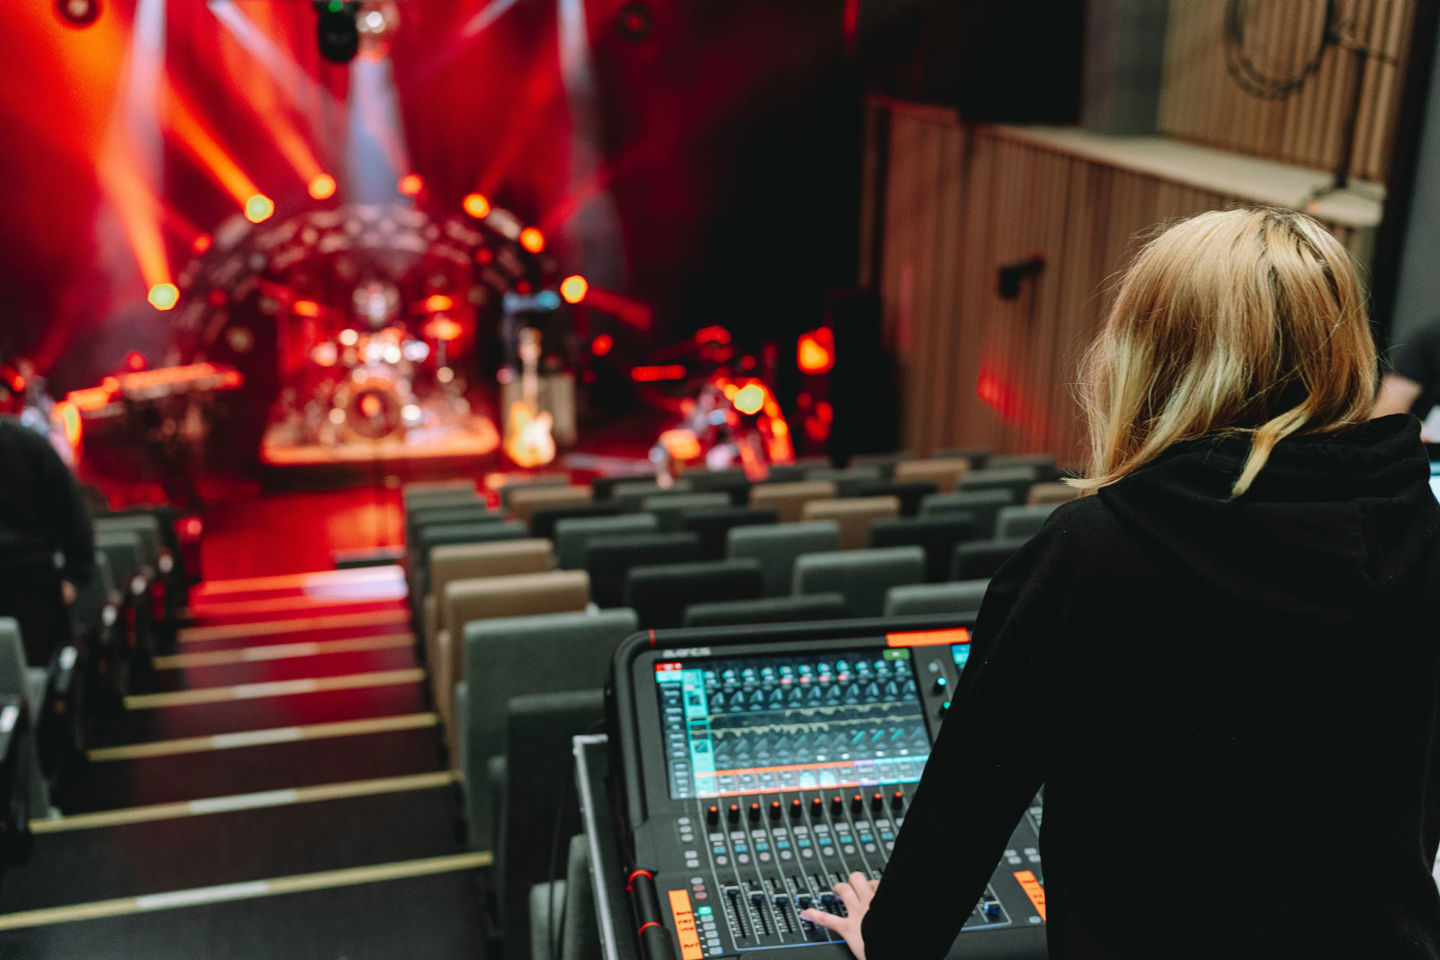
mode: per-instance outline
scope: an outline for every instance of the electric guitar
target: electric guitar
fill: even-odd
[[[504,447],[506,454],[521,468],[534,468],[550,463],[556,457],[556,448],[552,433],[553,419],[551,413],[538,410],[538,364],[541,349],[539,331],[528,327],[520,330],[518,351],[522,364],[522,398],[512,403],[508,412],[507,431]]]

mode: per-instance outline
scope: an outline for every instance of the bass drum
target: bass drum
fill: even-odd
[[[336,389],[333,409],[344,414],[339,424],[347,440],[377,441],[401,434],[404,428],[403,409],[410,400],[408,383],[389,364],[376,364],[357,369]]]

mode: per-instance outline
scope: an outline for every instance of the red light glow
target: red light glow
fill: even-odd
[[[208,251],[213,246],[213,239],[210,234],[201,234],[195,238],[192,244],[192,253],[196,255],[201,255]]]
[[[463,328],[459,323],[442,314],[433,318],[424,325],[423,332],[428,338],[439,341],[450,342],[459,338],[463,333]]]
[[[474,219],[483,219],[491,213],[491,203],[485,195],[478,193],[470,193],[463,199],[462,204],[464,211]]]
[[[297,300],[291,305],[291,310],[294,315],[303,317],[314,318],[320,316],[320,306],[316,302],[308,300]]]
[[[802,334],[799,339],[797,349],[797,365],[802,373],[811,374],[823,374],[831,371],[834,367],[833,334],[828,328],[821,328]]]
[[[764,387],[757,383],[752,383],[736,391],[732,399],[735,408],[744,414],[751,415],[756,414],[765,407],[767,392]]]
[[[729,330],[723,326],[715,325],[700,329],[695,333],[694,338],[697,343],[729,344],[733,338]]]
[[[572,304],[577,304],[583,301],[588,291],[588,283],[583,276],[573,275],[563,280],[560,286],[560,293],[565,302]]]
[[[686,368],[679,364],[670,364],[672,365],[639,366],[632,369],[631,375],[634,382],[654,382],[680,380],[685,378],[687,373]]]
[[[145,356],[137,351],[130,351],[125,358],[124,365],[127,370],[137,372],[146,370],[148,366],[148,361]]]
[[[450,296],[442,294],[433,294],[424,300],[422,306],[424,312],[439,312],[449,310],[453,308],[453,300]]]
[[[546,238],[543,232],[535,227],[528,227],[520,232],[519,242],[525,250],[533,254],[540,254],[546,247]]]
[[[594,356],[601,357],[607,355],[613,348],[614,344],[614,340],[612,336],[608,334],[602,334],[594,338],[591,344],[591,349]]]
[[[413,197],[417,196],[424,188],[424,179],[415,173],[404,175],[398,182],[398,190],[403,196]]]
[[[177,305],[179,298],[179,291],[175,284],[167,282],[154,284],[149,290],[147,299],[151,306],[160,311],[167,311],[172,309]]]
[[[311,179],[308,185],[309,196],[318,201],[327,200],[334,196],[337,190],[336,180],[330,175],[323,173]]]

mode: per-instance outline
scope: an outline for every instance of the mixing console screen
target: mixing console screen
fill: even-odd
[[[928,754],[930,740],[908,648],[815,654],[703,659],[657,663],[655,667],[671,798],[713,797],[732,794],[918,781]]]

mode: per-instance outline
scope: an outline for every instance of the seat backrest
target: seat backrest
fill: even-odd
[[[982,448],[940,448],[932,451],[929,456],[934,459],[947,459],[962,458],[969,461],[971,470],[985,469],[993,454],[990,450]]]
[[[668,531],[680,529],[682,517],[692,510],[726,508],[731,506],[729,494],[719,491],[705,493],[685,492],[668,492],[652,494],[643,498],[640,504],[640,509],[654,514],[659,521],[660,529]]]
[[[566,788],[574,762],[570,741],[597,726],[603,717],[604,702],[601,690],[584,690],[515,697],[507,705],[505,805],[514,814],[504,816],[504,829],[497,845],[496,878],[503,906],[502,925],[516,936],[507,938],[506,960],[529,960],[528,894],[533,885],[546,880],[557,816],[564,816],[562,831],[574,832],[578,811]]]
[[[812,621],[846,618],[849,614],[843,596],[837,593],[819,593],[796,596],[768,597],[758,599],[736,600],[690,604],[686,609],[682,624],[686,627],[706,627]]]
[[[1015,493],[1008,489],[994,489],[990,490],[962,491],[950,493],[940,493],[923,498],[919,515],[923,518],[944,514],[959,512],[969,515],[975,523],[977,536],[987,538],[993,535],[996,514],[1001,507],[1018,502]]]
[[[884,473],[879,465],[853,465],[846,468],[825,467],[815,468],[807,471],[805,477],[806,481],[818,481],[835,483],[838,497],[852,497],[858,495],[860,487],[867,483],[877,482],[884,478]]]
[[[802,520],[809,522],[827,520],[833,520],[839,525],[841,549],[860,549],[868,546],[871,526],[877,521],[897,519],[900,511],[899,499],[892,496],[827,500],[813,500],[806,503],[802,511]]]
[[[636,566],[687,562],[699,560],[699,538],[693,533],[682,532],[609,535],[591,538],[585,550],[585,568],[590,574],[592,598],[602,608],[624,606],[624,586],[629,570]]]
[[[998,454],[991,457],[986,465],[986,469],[995,469],[1017,467],[1033,467],[1037,472],[1037,479],[1046,482],[1057,479],[1059,475],[1052,453],[1028,453],[1026,454]]]
[[[893,479],[897,482],[929,482],[935,484],[940,492],[950,492],[957,488],[959,478],[972,468],[971,460],[963,457],[938,457],[925,459],[902,461],[896,464]]]
[[[728,532],[735,527],[778,523],[778,515],[774,510],[746,507],[727,507],[686,511],[681,517],[679,528],[696,534],[699,538],[700,555],[704,559],[722,559],[725,555]]]
[[[463,635],[463,681],[467,689],[467,726],[459,739],[466,751],[458,757],[472,798],[467,799],[473,837],[484,843],[491,836],[489,795],[483,786],[490,757],[503,753],[505,732],[505,704],[510,697],[603,686],[615,647],[639,627],[635,612],[624,607],[591,613],[579,612],[482,620],[467,622]]]
[[[690,480],[686,478],[680,478],[672,482],[669,486],[663,487],[654,479],[632,479],[619,481],[612,487],[610,499],[623,511],[638,511],[646,498],[661,494],[687,494],[693,492]]]
[[[604,517],[615,516],[621,512],[617,505],[610,503],[599,503],[590,502],[584,503],[539,507],[532,512],[529,521],[529,531],[531,536],[555,540],[555,528],[559,522],[570,519]]]
[[[904,451],[893,451],[885,453],[865,453],[853,455],[850,459],[848,465],[852,467],[859,466],[872,466],[879,467],[881,472],[881,478],[888,481],[893,479],[896,466],[903,461],[911,459],[918,459],[912,452]]]
[[[900,516],[905,517],[912,517],[918,514],[921,502],[926,496],[939,492],[938,485],[930,481],[913,481],[899,482],[887,480],[882,480],[861,484],[855,494],[860,497],[883,496],[894,496],[900,501]]]
[[[450,584],[455,581],[533,573],[541,573],[555,569],[554,549],[548,540],[534,539],[521,539],[487,543],[438,546],[431,551],[430,570],[430,587],[434,595],[444,597]],[[444,629],[452,625],[446,605],[441,603],[436,629]]]
[[[834,466],[832,461],[827,455],[798,458],[790,464],[772,464],[769,468],[767,476],[767,483],[786,483],[803,481],[810,470],[821,469]]]
[[[1045,482],[1032,485],[1028,490],[1025,502],[1030,505],[1057,504],[1071,501],[1079,498],[1081,494],[1080,490],[1060,482]]]
[[[556,472],[558,473],[512,475],[497,487],[501,508],[508,510],[511,500],[515,493],[524,490],[532,490],[544,487],[562,487],[572,485],[569,472]]]
[[[30,716],[35,717],[38,704],[30,703],[27,662],[18,621],[11,617],[0,617],[0,694],[18,696],[25,700]]]
[[[411,510],[406,517],[406,529],[407,535],[423,527],[454,523],[500,522],[507,518],[501,511],[492,509],[483,500],[473,500],[469,502],[436,506],[427,506]]]
[[[555,541],[558,566],[563,569],[580,569],[584,567],[585,551],[590,541],[596,537],[653,532],[658,531],[658,519],[651,513],[635,513],[592,517],[560,519],[555,526]]]
[[[102,530],[96,530],[96,545],[98,550],[104,553],[107,557],[118,588],[124,595],[131,595],[132,579],[143,571],[143,550],[139,534],[128,530]]]
[[[750,491],[750,506],[776,510],[782,523],[801,522],[804,504],[812,500],[826,500],[835,499],[837,492],[835,484],[828,481],[799,481],[795,482],[765,483],[754,485]]]
[[[1039,481],[1039,471],[1033,466],[1015,466],[972,471],[961,477],[958,489],[962,491],[973,491],[995,489],[1011,490],[1015,503],[1024,503],[1029,487]]]
[[[796,558],[804,554],[840,550],[840,527],[833,519],[818,522],[736,527],[728,532],[726,556],[733,558],[754,558],[762,563],[764,596],[783,596],[792,593],[793,571]]]
[[[1002,507],[997,515],[995,536],[1000,539],[1027,538],[1034,535],[1059,504],[1045,504],[1043,505],[1015,505]]]
[[[510,496],[507,511],[513,518],[526,524],[528,528],[531,515],[539,508],[584,504],[591,502],[592,492],[590,486],[570,485],[559,486],[543,485],[515,490]]]
[[[897,586],[890,588],[887,594],[884,611],[885,616],[895,616],[954,613],[961,614],[973,614],[979,611],[989,580],[985,579]]]
[[[141,551],[141,562],[152,574],[156,571],[161,547],[163,542],[157,517],[147,515],[121,514],[110,514],[94,517],[94,527],[96,531],[119,532],[134,532],[137,536]]]
[[[841,593],[852,617],[880,616],[883,611],[887,591],[893,586],[922,583],[925,575],[925,554],[919,546],[843,551],[809,554],[799,557],[795,563],[793,592],[797,594],[820,593]]]
[[[416,546],[411,555],[417,565],[427,566],[435,549],[446,546],[500,542],[527,539],[524,525],[517,521],[507,520],[483,520],[475,523],[443,523],[420,527],[416,533]]]
[[[956,548],[952,573],[952,580],[969,580],[992,577],[1007,560],[1022,546],[1027,542],[1028,538],[980,540],[959,544]]]
[[[628,573],[625,588],[626,605],[636,611],[643,629],[677,628],[682,624],[686,608],[693,603],[759,598],[762,586],[761,564],[757,559],[745,558],[633,567]]]
[[[698,470],[687,473],[685,477],[694,492],[724,492],[730,497],[732,506],[744,506],[748,501],[749,492],[752,482],[742,469],[726,469],[724,470]]]
[[[401,489],[402,505],[407,513],[418,506],[436,504],[466,502],[467,498],[473,499],[478,495],[473,480],[457,479],[458,480],[412,482],[403,485]]]
[[[922,548],[926,555],[926,580],[933,582],[946,581],[949,576],[955,547],[958,543],[977,539],[976,523],[972,514],[957,512],[918,518],[905,518],[878,522],[871,527],[869,547],[878,548],[915,545]]]

